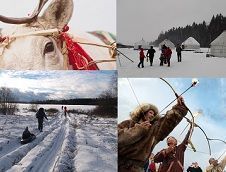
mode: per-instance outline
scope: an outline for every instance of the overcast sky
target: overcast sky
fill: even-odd
[[[32,96],[36,99],[54,99],[61,100],[59,99],[80,98],[94,98],[98,96],[102,91],[110,89],[112,85],[110,82],[112,78],[115,74],[115,71],[0,71],[0,87],[7,87],[12,89],[18,96],[22,95],[29,98]],[[15,98],[20,98],[19,96]]]
[[[69,25],[72,28],[76,30],[83,31],[87,31],[102,30],[111,32],[115,34],[116,34],[116,0],[74,0],[74,10],[72,18]],[[0,14],[6,16],[21,17],[25,17],[34,10],[34,9],[39,1],[37,0],[9,0],[1,2],[0,10]],[[5,26],[0,21],[0,28]],[[48,4],[52,1],[50,0],[49,0]],[[46,3],[45,8],[48,6]]]
[[[119,42],[126,44],[132,44],[142,39],[143,38],[147,41],[153,41],[157,38],[161,31],[166,31],[174,27],[184,26],[192,24],[194,22],[201,23],[204,19],[207,23],[211,21],[212,16],[220,13],[226,16],[226,9],[225,11],[226,4],[226,0],[218,0],[216,1],[210,0],[151,0],[117,0],[117,38]]]
[[[207,134],[209,138],[219,138],[226,141],[226,116],[225,112],[226,106],[226,79],[209,79],[199,78],[200,84],[192,88],[183,95],[186,104],[194,114],[199,111],[202,111],[201,115],[197,116],[196,121],[204,130]],[[141,78],[119,78],[118,87],[118,116],[119,122],[126,119],[129,119],[129,114],[139,103],[151,103],[156,105],[160,111],[170,102],[175,98],[175,96],[167,84],[159,79]],[[207,142],[202,132],[196,127],[192,137],[192,141],[198,152],[195,153],[187,149],[185,156],[185,169],[193,162],[197,161],[203,169],[208,165],[208,159],[210,158]],[[191,78],[179,79],[170,78],[172,79],[165,79],[172,85],[176,92],[181,93],[191,85]],[[226,149],[225,144],[221,142],[214,141],[210,141],[212,153],[212,157],[218,158]],[[170,135],[175,136],[180,141],[182,141],[186,133],[180,134],[187,124],[186,120],[183,120],[174,130]],[[154,150],[154,154],[167,146],[165,140],[158,144]],[[171,106],[161,113],[164,113],[177,103],[175,101]],[[136,94],[133,94],[132,88]],[[135,95],[139,102],[136,101]],[[189,113],[186,117],[190,117]],[[131,88],[129,83],[131,83]]]

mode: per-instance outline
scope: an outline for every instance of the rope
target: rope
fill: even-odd
[[[56,40],[59,39],[56,35],[60,35],[61,31],[56,28],[52,29],[42,30],[34,31],[30,32],[21,34],[13,35],[9,37],[4,37],[4,40],[3,38],[1,43],[0,41],[0,47],[3,47],[2,52],[1,50],[0,56],[3,55],[4,49],[13,41],[17,38],[22,37],[34,35],[32,36],[53,36]],[[106,45],[94,43],[88,42],[76,41],[72,41],[79,44],[81,44],[95,46],[106,48],[110,49],[111,58],[114,58],[115,54],[114,51],[118,50],[116,48],[115,42],[111,43],[110,45]],[[117,61],[115,60],[98,60],[94,61],[88,62],[89,63],[85,66],[81,68],[79,68],[79,70],[88,69],[86,68],[97,63],[101,63]],[[63,56],[65,53],[66,52],[62,52]]]
[[[134,90],[129,80],[129,78],[127,78],[128,82],[133,93],[138,105],[141,106],[136,95]]]

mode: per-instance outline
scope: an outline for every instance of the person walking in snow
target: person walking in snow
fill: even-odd
[[[67,107],[65,105],[64,110],[64,116],[67,117]]]
[[[140,61],[138,65],[138,68],[140,68],[140,64],[143,69],[144,67],[144,59],[145,57],[143,48],[140,46],[139,49],[140,50],[139,55]]]
[[[180,45],[178,43],[176,49],[177,54],[178,62],[181,62],[181,55],[182,49]]]
[[[168,47],[167,47],[164,52],[164,55],[166,59],[168,66],[169,68],[170,66],[170,61],[172,53],[171,49]]]
[[[187,113],[187,109],[184,104],[183,98],[179,97],[177,100],[177,105],[173,106],[171,110],[167,111],[165,117],[160,117],[157,107],[153,105],[148,103],[139,105],[137,108],[132,111],[130,115],[131,119],[123,121],[118,125],[118,172],[144,172],[144,165],[148,158],[150,153],[159,142],[165,139],[168,135],[180,122]]]
[[[165,54],[166,48],[167,48],[165,44],[163,46],[162,44],[160,58],[159,57],[160,60],[160,66],[163,66],[163,63],[167,64],[165,63],[167,63],[166,60]]]
[[[38,120],[38,128],[41,133],[43,129],[43,121],[45,117],[48,121],[48,119],[44,111],[44,108],[39,108],[38,112],[36,113],[36,117]]]
[[[152,45],[149,50],[148,50],[146,55],[147,57],[147,62],[148,60],[148,56],[150,61],[150,65],[151,67],[153,63],[154,53],[156,52],[155,49],[154,50]]]
[[[161,163],[161,165],[159,167],[158,172],[183,172],[184,170],[184,154],[188,144],[189,138],[190,133],[192,128],[192,125],[191,125],[189,130],[183,141],[180,145],[177,146],[177,141],[174,137],[170,136],[167,139],[167,143],[168,147],[167,148],[162,150],[155,155],[154,158],[154,162],[157,163]]]

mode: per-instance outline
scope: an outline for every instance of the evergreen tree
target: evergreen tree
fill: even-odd
[[[226,30],[226,17],[225,17],[221,14],[217,14],[215,17],[213,14],[213,16],[209,24],[209,26],[204,20],[203,22],[198,24],[194,22],[193,21],[192,25],[188,25],[184,27],[180,27],[176,28],[174,27],[165,32],[161,32],[158,37],[153,43],[153,44],[157,46],[161,42],[166,39],[167,39],[171,40],[176,46],[176,44],[180,44],[185,41],[188,37],[193,37],[199,42],[201,47],[209,47],[210,43],[215,39],[225,30]]]

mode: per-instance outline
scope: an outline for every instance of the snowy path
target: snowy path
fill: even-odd
[[[8,140],[3,143],[0,144],[1,149],[0,154],[0,161],[4,155],[5,156],[11,152],[12,152],[18,148],[21,147],[20,141],[20,137],[17,138]],[[38,131],[38,129],[36,129],[30,132],[33,133],[38,137],[39,135],[42,139],[43,138],[49,133],[47,132],[46,134],[45,130],[43,134]],[[55,120],[51,120],[53,121],[49,122],[50,128],[53,129],[58,125],[59,121]]]
[[[154,57],[153,66],[150,66],[150,63],[146,61],[145,57],[144,64],[144,68],[138,68],[137,66],[139,62],[138,51],[131,49],[118,49],[123,53],[134,61],[134,63],[130,62],[130,61],[121,55],[117,58],[117,62],[118,76],[121,77],[178,77],[226,77],[226,70],[225,66],[226,62],[226,58],[212,57],[206,57],[206,53],[209,49],[204,48],[201,50],[205,53],[195,53],[192,51],[182,51],[182,62],[177,62],[177,55],[174,48],[172,52],[171,62],[171,66],[167,68],[167,65],[161,66],[159,65],[160,61],[159,59],[160,55],[160,51],[155,47],[156,52]],[[145,53],[146,55],[146,50]]]
[[[66,147],[68,143],[73,140],[69,140],[71,132],[69,121],[72,120],[62,118],[58,117],[49,122],[49,126],[46,127],[46,130],[44,127],[44,132],[40,133],[36,133],[36,131],[32,132],[36,134],[36,139],[30,143],[25,145],[19,145],[19,138],[5,142],[1,142],[1,146],[5,149],[1,151],[0,166],[0,171],[4,171],[8,170],[9,172],[20,171],[25,171],[23,172],[30,171],[42,172],[53,171],[63,171],[58,169],[63,167],[71,170],[74,168],[70,165],[69,169],[66,165],[62,165],[66,159],[61,157],[67,156],[63,154],[68,154],[68,150]],[[72,142],[74,146],[76,142]],[[73,156],[70,158],[72,159],[75,157]],[[69,163],[72,164],[74,163]]]
[[[34,113],[27,112],[28,114],[8,116],[0,115],[0,172],[66,172],[108,171],[113,172],[117,171],[117,140],[116,127],[117,119],[107,119],[89,116],[81,114],[71,114],[66,119],[60,112],[48,117],[49,121],[44,120],[44,125],[43,132],[39,132],[37,129],[37,120],[34,116]],[[26,126],[29,126],[30,131],[36,135],[36,139],[29,143],[24,145],[20,145],[20,136]],[[5,122],[7,117],[7,122]]]

